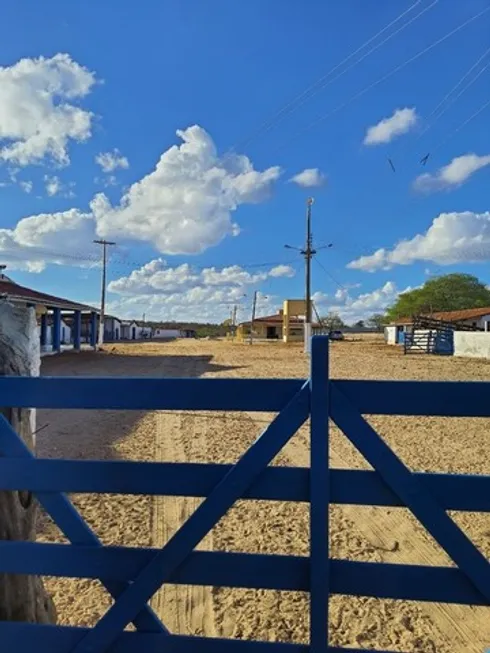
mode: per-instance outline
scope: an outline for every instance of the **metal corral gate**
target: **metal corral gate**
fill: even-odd
[[[270,411],[279,414],[235,465],[53,460],[35,459],[3,418],[0,431],[0,488],[8,490],[32,490],[72,544],[0,542],[0,572],[100,579],[116,601],[93,629],[9,622],[0,623],[1,651],[20,653],[130,653],[193,652],[206,653],[289,652],[340,653],[347,650],[328,646],[327,617],[329,593],[375,597],[482,605],[490,604],[490,564],[447,514],[445,510],[490,511],[490,477],[411,473],[363,418],[362,414],[465,416],[490,417],[490,383],[442,383],[327,380],[328,339],[313,338],[310,380],[200,379],[0,378],[2,405],[18,407]],[[163,583],[173,583],[305,591],[311,593],[311,645],[256,642],[171,635],[146,603]],[[330,503],[384,506],[407,506],[457,565],[452,568],[331,560],[328,553],[328,507]],[[162,550],[103,546],[63,492],[119,493],[207,497]],[[309,502],[311,522],[310,557],[194,551],[196,546],[238,498]],[[328,422],[330,416],[376,471],[330,469],[328,462]],[[311,420],[311,468],[267,467],[308,416]],[[132,621],[138,632],[122,631]]]

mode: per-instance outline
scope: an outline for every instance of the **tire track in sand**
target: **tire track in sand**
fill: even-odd
[[[156,613],[172,633],[179,634],[210,636],[215,635],[212,588],[206,587],[165,584],[152,598],[151,604]],[[208,433],[206,420],[201,424],[193,416],[156,412],[156,443],[155,460],[165,462],[191,462],[201,457],[206,448],[206,440],[213,436]],[[152,546],[163,546],[194,511],[201,502],[198,498],[154,496],[152,530]],[[196,548],[201,549],[212,550],[212,532]]]

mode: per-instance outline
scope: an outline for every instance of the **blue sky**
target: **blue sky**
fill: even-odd
[[[118,242],[111,255],[108,298],[112,312],[137,317],[143,312],[155,319],[224,319],[235,302],[241,306],[241,318],[248,315],[254,289],[261,291],[259,311],[273,311],[283,298],[303,295],[302,259],[283,244],[303,244],[305,200],[314,195],[313,217],[315,244],[334,243],[332,248],[320,251],[313,267],[313,287],[321,313],[336,309],[350,322],[382,310],[404,289],[422,284],[429,274],[467,270],[490,282],[487,266],[490,253],[489,175],[490,171],[490,83],[490,13],[488,0],[308,1],[279,0],[156,2],[80,3],[22,1],[4,5],[0,48],[0,191],[2,198],[0,253],[13,279],[38,289],[87,302],[98,302],[100,274],[93,237],[102,236]],[[403,13],[402,17],[317,87],[317,92],[290,106],[278,120],[277,113]],[[481,12],[480,16],[406,66],[405,62]],[[400,69],[379,84],[374,83],[400,65]],[[290,180],[306,169],[300,183]],[[419,160],[430,152],[425,167]]]

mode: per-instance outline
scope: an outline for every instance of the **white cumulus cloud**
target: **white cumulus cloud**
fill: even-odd
[[[262,172],[255,170],[247,157],[242,155],[219,156],[212,139],[204,129],[196,125],[176,132],[183,144],[173,146],[162,155],[154,170],[129,188],[117,206],[112,206],[104,193],[98,194],[91,203],[99,235],[103,237],[119,237],[150,242],[162,253],[175,254],[194,254],[218,243],[227,235],[236,235],[240,229],[231,219],[231,215],[241,204],[261,202],[268,197],[281,172],[279,167],[272,167]]]
[[[102,168],[103,172],[107,173],[112,172],[118,168],[125,169],[129,168],[129,163],[128,159],[124,156],[123,157],[117,148],[111,152],[107,152],[99,153],[95,158],[96,163]]]
[[[16,257],[22,257],[23,247],[26,261],[32,261],[33,252],[24,241],[17,238],[19,227],[25,232],[32,228],[35,237],[44,234],[42,246],[51,249],[60,246],[59,252],[65,252],[63,237],[66,229],[68,241],[76,241],[82,252],[93,237],[111,237],[118,241],[146,241],[159,252],[170,254],[197,254],[218,243],[228,235],[238,235],[239,225],[231,220],[232,215],[241,204],[260,202],[268,198],[282,171],[278,166],[258,172],[246,156],[236,155],[219,156],[211,138],[203,128],[195,126],[178,133],[184,143],[172,147],[163,153],[155,169],[130,187],[116,206],[112,206],[104,193],[97,194],[90,203],[90,211],[74,208],[63,213],[43,214],[23,218],[15,228],[2,230],[4,240],[0,242],[0,254],[5,258],[8,240],[15,242]],[[58,192],[60,181],[47,176],[48,192]],[[63,185],[64,196],[73,196],[73,183]],[[46,255],[45,262],[60,262],[67,257]],[[54,218],[59,222],[56,233],[50,231]],[[90,237],[87,241],[87,225],[90,225]],[[60,216],[67,216],[69,220],[61,220]],[[287,274],[278,270],[275,275]],[[84,216],[80,222],[76,216]]]
[[[21,269],[33,272],[41,272],[47,264],[87,266],[98,260],[98,256],[91,261],[87,251],[87,245],[91,243],[95,235],[95,227],[93,216],[88,213],[83,213],[75,209],[69,211],[47,214],[40,214],[21,219],[14,229],[0,229],[0,256],[10,269]]]
[[[408,265],[418,261],[431,262],[441,265],[445,265],[486,261],[490,260],[490,212],[476,213],[469,211],[462,212],[442,213],[434,219],[428,230],[422,234],[418,234],[412,238],[400,241],[391,250],[382,248],[368,256],[363,256],[349,263],[348,268],[373,272],[379,269],[389,269],[396,265]]]
[[[151,261],[137,270],[132,271],[129,276],[120,278],[111,282],[108,287],[109,291],[124,295],[159,294],[172,294],[176,292],[182,292],[197,288],[228,288],[230,292],[235,288],[243,288],[250,285],[258,284],[269,278],[276,278],[282,276],[292,276],[294,270],[288,266],[277,266],[267,271],[252,273],[237,265],[220,268],[213,267],[197,269],[187,263],[174,267],[168,266],[164,260],[160,258]]]
[[[318,296],[316,302],[319,312],[324,315],[329,312],[337,313],[345,323],[352,324],[359,320],[365,320],[376,313],[383,313],[388,307],[394,303],[399,295],[403,292],[407,292],[410,288],[400,291],[393,281],[388,281],[383,286],[368,293],[362,293],[353,297],[347,289],[343,289],[335,294],[335,296],[332,301],[327,295]]]
[[[19,181],[19,185],[24,192],[28,194],[32,193],[33,187],[33,182],[31,181]]]
[[[410,131],[414,127],[417,122],[418,118],[415,108],[405,108],[401,109],[396,109],[390,117],[382,119],[378,124],[368,127],[364,140],[364,145],[373,145],[389,143],[395,138]]]
[[[427,192],[455,188],[466,182],[474,173],[490,164],[490,155],[486,155],[480,156],[473,153],[455,157],[450,163],[445,166],[440,168],[435,174],[426,173],[421,175],[416,178],[413,185],[415,190],[423,192]]]
[[[50,58],[25,58],[10,66],[0,67],[0,159],[21,166],[40,163],[49,158],[59,165],[67,165],[69,161],[68,146],[71,141],[79,142],[86,141],[91,135],[92,113],[79,107],[74,103],[88,95],[96,80],[94,73],[72,60],[68,54],[57,54]]]
[[[324,185],[326,182],[326,176],[317,168],[308,168],[290,178],[290,182],[297,184],[299,186],[307,188],[314,187],[318,187]]]
[[[156,320],[189,320],[219,322],[229,317],[232,306],[237,305],[239,312],[238,317],[239,321],[249,319],[254,291],[257,286],[271,278],[277,278],[277,267],[261,272],[250,272],[238,265],[221,268],[212,267],[201,269],[185,264],[171,267],[161,258],[152,261],[125,277],[112,281],[108,287],[109,292],[120,296],[115,299],[111,298],[109,304],[111,312],[124,317],[138,315],[142,312]],[[276,311],[275,298],[269,294],[265,295],[259,291],[257,295],[256,315],[262,315]]]

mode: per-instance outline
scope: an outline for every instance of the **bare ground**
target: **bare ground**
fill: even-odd
[[[82,458],[217,462],[235,462],[271,419],[272,415],[227,413],[188,413],[109,411],[50,411],[39,411],[38,426],[49,425],[37,435],[39,456]],[[108,346],[106,353],[59,356],[43,360],[43,373],[48,375],[306,377],[308,364],[299,347],[285,347],[279,344],[250,346],[211,341],[181,341],[172,343],[149,343]],[[330,600],[331,644],[420,653],[479,653],[490,645],[489,609],[336,596]],[[308,598],[303,593],[166,586],[152,600],[153,607],[173,632],[274,640],[307,642],[308,633]],[[490,457],[488,453],[488,419],[378,417],[368,419],[410,468],[416,470],[490,474]],[[439,564],[450,564],[446,556],[406,509],[331,506],[331,552],[334,557],[361,560]],[[196,499],[91,495],[73,497],[77,507],[105,543],[144,546],[161,546],[200,502]],[[308,555],[308,507],[291,503],[239,501],[201,544],[202,549]],[[490,361],[418,356],[407,356],[370,338],[333,344],[331,358],[331,376],[347,378],[467,380],[490,380]],[[112,602],[103,588],[94,581],[49,578],[46,583],[55,600],[62,623],[74,625],[94,624]],[[452,515],[485,555],[490,556],[490,516],[474,513],[460,513]],[[334,467],[362,468],[368,465],[337,429],[332,426],[330,455]],[[309,465],[308,427],[302,427],[273,463],[280,465]],[[39,540],[60,541],[60,533],[48,518],[41,519]]]

